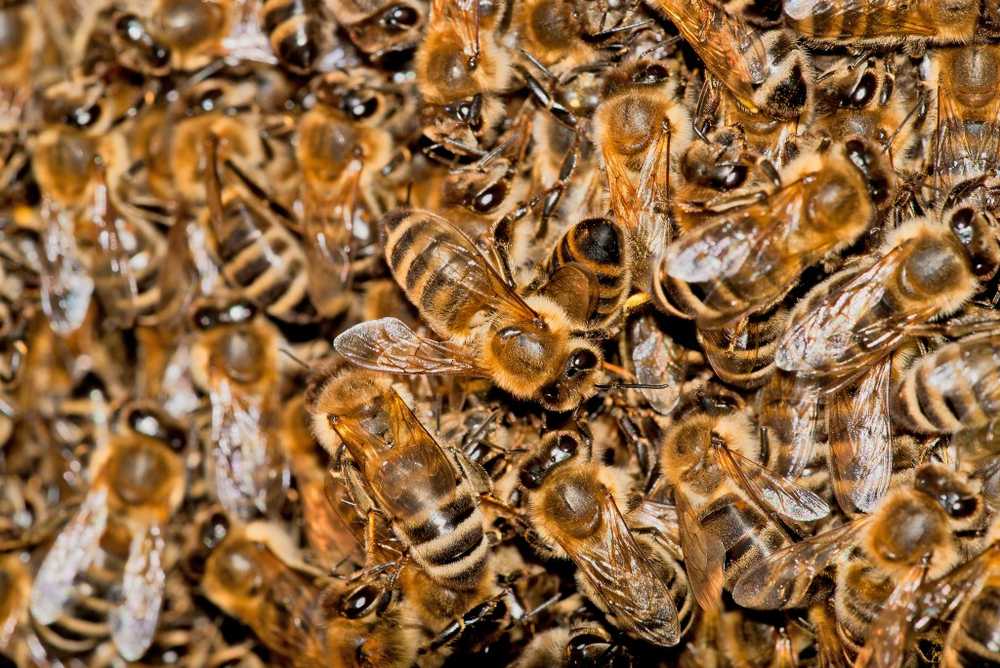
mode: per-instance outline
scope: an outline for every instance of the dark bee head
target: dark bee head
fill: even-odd
[[[870,142],[860,137],[850,137],[844,144],[844,154],[852,165],[856,168],[863,178],[868,194],[875,206],[881,206],[887,202],[891,194],[892,184],[890,173],[881,152]]]
[[[916,470],[913,484],[915,489],[927,495],[936,501],[951,518],[960,521],[969,519],[977,514],[981,506],[979,498],[965,482],[955,472],[940,464],[925,464]]]
[[[187,434],[183,428],[152,403],[135,401],[130,403],[122,408],[121,415],[122,423],[133,432],[158,440],[166,444],[175,451],[183,450],[187,442]]]
[[[206,563],[209,556],[223,541],[230,531],[230,521],[225,512],[220,509],[213,509],[197,518],[186,542],[185,557],[181,564],[186,575],[194,580],[201,580],[205,573]]]
[[[970,206],[959,206],[944,214],[949,227],[967,252],[973,273],[981,281],[988,281],[995,275],[1000,265],[1000,243],[998,243],[998,228],[991,215],[984,210]]]
[[[122,57],[127,65],[156,76],[167,74],[171,59],[171,50],[155,41],[147,31],[140,17],[132,13],[122,13],[115,18],[114,29],[114,36],[121,44],[125,53]]]
[[[523,464],[519,473],[519,478],[522,485],[529,489],[538,489],[551,471],[561,464],[574,458],[580,453],[586,451],[586,446],[581,438],[577,434],[567,431],[549,433],[545,436],[537,453]]]
[[[537,399],[547,410],[558,411],[566,411],[575,408],[583,400],[593,395],[601,367],[602,359],[598,350],[580,339],[575,345],[570,341],[570,352],[559,368],[558,377],[540,388]]]
[[[359,619],[374,615],[381,615],[386,609],[392,599],[392,591],[375,583],[365,583],[345,593],[338,603],[338,613],[349,619]]]
[[[603,96],[609,97],[623,90],[636,87],[656,87],[668,83],[671,78],[670,72],[661,62],[645,59],[628,63],[608,71],[604,83]]]

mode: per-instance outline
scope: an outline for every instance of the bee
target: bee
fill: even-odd
[[[632,265],[635,282],[641,286],[649,268],[650,256],[657,253],[669,236],[668,203],[670,192],[671,161],[679,158],[690,142],[691,122],[686,110],[677,97],[676,85],[666,68],[659,64],[640,61],[624,68],[615,74],[613,81],[617,82],[594,112],[594,141],[603,159],[612,209],[618,222],[627,232],[628,251],[627,256]]]
[[[995,543],[982,553],[938,580],[927,584],[918,608],[922,613],[959,606],[944,639],[941,665],[950,668],[968,668],[972,666],[1000,665],[1000,656],[994,638],[996,602],[1000,592],[998,577],[1000,570],[1000,547]],[[947,591],[951,596],[943,595]]]
[[[116,60],[132,70],[156,77],[166,76],[170,71],[172,56],[171,50],[152,35],[142,17],[134,12],[112,9],[108,21],[111,27],[109,32],[110,42],[116,53]],[[104,35],[97,35],[99,39]]]
[[[707,1],[686,2],[675,0],[651,0],[649,4],[672,21],[685,40],[696,52],[712,75],[721,82],[741,107],[753,114],[762,114],[781,120],[794,120],[812,107],[813,87],[813,74],[810,62],[790,31],[779,29],[759,32],[738,16],[729,14],[719,6]]]
[[[222,273],[229,283],[270,314],[282,320],[295,323],[309,322],[317,318],[317,311],[308,294],[307,258],[300,242],[256,195],[250,186],[254,185],[236,164],[227,160],[222,163],[239,180],[223,188],[219,167],[219,140],[214,135],[207,140],[206,155],[208,162],[206,187],[211,248],[221,264]]]
[[[994,334],[968,336],[957,342],[947,344],[915,360],[904,376],[893,396],[892,413],[898,423],[908,429],[920,433],[950,433],[983,427],[996,419],[1000,407],[997,403],[995,380],[1000,362],[997,353],[1000,337]]]
[[[400,209],[389,214],[382,220],[386,234],[385,257],[396,280],[427,323],[440,336],[451,340],[440,342],[418,335],[400,321],[390,318],[360,324],[340,334],[333,343],[337,351],[357,365],[393,373],[451,373],[485,377],[516,397],[538,401],[549,410],[566,411],[593,394],[602,361],[599,349],[576,334],[576,326],[561,307],[539,294],[522,299],[501,277],[477,249],[473,241],[448,221],[426,211]]]
[[[324,42],[328,32],[332,31],[333,26],[328,24],[324,10],[324,4],[319,0],[265,0],[260,7],[260,20],[263,31],[267,34],[272,51],[282,65],[295,74],[300,75],[308,75],[313,71],[319,59],[328,47]]]
[[[890,232],[876,259],[860,261],[828,278],[802,299],[792,312],[787,330],[779,341],[774,361],[779,369],[796,372],[803,378],[830,379],[847,378],[885,358],[909,334],[915,332],[932,320],[955,311],[978,290],[979,280],[987,280],[997,272],[998,243],[986,220],[964,207],[945,214],[943,223],[920,217]]]
[[[834,138],[856,135],[868,137],[884,146],[891,141],[893,145],[902,140],[904,121],[909,111],[902,91],[897,87],[890,60],[869,58],[859,63],[857,59],[836,58],[817,76],[814,117],[812,125],[813,131],[822,131]],[[821,69],[821,63],[817,62],[817,69]]]
[[[28,604],[31,587],[31,576],[26,566],[17,552],[11,552],[0,556],[0,646],[8,647],[19,627],[25,624],[27,618]]]
[[[0,133],[15,130],[21,119],[24,109],[30,98],[31,90],[30,79],[37,70],[37,62],[42,49],[44,35],[39,14],[31,2],[5,2],[0,12],[0,32],[3,36],[0,46]]]
[[[217,58],[247,59],[272,64],[275,60],[266,36],[259,28],[254,3],[231,0],[158,0],[147,8],[143,19],[149,31],[170,53],[172,71],[189,72],[203,68]]]
[[[783,0],[783,11],[785,24],[809,42],[818,45],[852,45],[864,47],[892,46],[905,43],[936,44],[967,43],[976,35],[980,12],[980,3],[969,0],[942,3],[938,0],[921,0],[915,3],[907,3],[894,0],[879,0],[862,8],[853,0],[834,0],[830,2],[815,0]]]
[[[161,414],[152,404],[134,402],[122,407],[116,436],[100,446],[91,459],[91,487],[78,512],[56,537],[37,574],[30,598],[30,612],[37,623],[47,626],[57,622],[73,600],[78,578],[92,567],[110,568],[118,557],[124,561],[121,584],[124,599],[118,604],[95,607],[95,611],[107,610],[111,636],[120,654],[127,660],[138,660],[150,646],[155,633],[163,595],[165,531],[183,499],[185,490],[185,468],[180,454],[187,442],[185,431]]]
[[[761,465],[761,442],[753,436],[752,426],[736,398],[710,388],[702,391],[701,398],[692,398],[693,403],[679,409],[676,419],[663,434],[660,446],[661,484],[672,486],[679,523],[679,536],[692,593],[705,611],[717,610],[723,588],[731,590],[741,576],[762,560],[791,543],[787,530],[776,520],[779,516],[793,522],[812,522],[827,516],[831,510],[822,498],[786,479],[776,475]]]
[[[803,270],[858,238],[874,220],[879,207],[890,197],[892,177],[878,150],[859,136],[830,145],[826,152],[801,156],[781,171],[782,186],[754,202],[688,232],[668,246],[662,260],[663,291],[671,311],[695,318],[701,330],[717,328],[776,305],[795,284]]]
[[[394,532],[429,578],[444,588],[461,592],[481,591],[488,583],[490,574],[489,553],[483,516],[479,506],[478,492],[489,487],[485,472],[459,457],[451,457],[421,423],[384,377],[362,370],[349,370],[340,374],[319,376],[311,386],[307,405],[317,437],[331,453],[336,454],[341,441],[349,454],[349,459],[340,458],[342,470],[357,504],[363,509],[379,509],[391,519]]]
[[[718,328],[697,328],[697,338],[710,365],[721,380],[738,387],[748,389],[759,387],[767,382],[774,370],[774,355],[779,338],[783,334],[789,311],[781,304],[770,310],[746,316],[733,324]]]
[[[664,551],[653,550],[650,540],[633,536],[619,508],[628,485],[615,470],[590,461],[587,445],[573,432],[550,432],[543,440],[537,453],[521,465],[520,482],[528,491],[529,517],[543,544],[558,555],[569,557],[577,567],[577,583],[589,599],[602,610],[615,625],[629,635],[657,645],[672,646],[679,642],[683,623],[692,611],[686,577],[677,563]]]
[[[420,41],[427,19],[427,4],[411,0],[401,0],[397,2],[385,2],[381,0],[340,0],[326,4],[338,23],[344,28],[354,45],[363,52],[369,55],[373,62],[390,61],[394,55],[412,50]]]
[[[940,577],[963,560],[963,555],[956,534],[981,522],[983,503],[961,476],[941,465],[925,464],[917,469],[911,485],[903,485],[891,491],[873,513],[788,546],[768,556],[743,574],[732,591],[737,604],[754,609],[772,609],[801,606],[808,599],[813,580],[829,566],[836,565],[834,607],[840,634],[849,650],[856,654],[864,643],[878,645],[880,635],[892,632],[896,627],[880,624],[880,611],[891,611],[904,616],[925,579]]]
[[[196,335],[190,351],[192,376],[196,385],[208,394],[211,411],[209,447],[210,468],[214,468],[215,492],[220,502],[234,517],[250,518],[259,513],[265,515],[275,511],[289,484],[289,472],[275,437],[280,419],[278,407],[280,370],[278,356],[281,337],[274,325],[259,315],[255,307],[245,300],[222,300],[220,304],[202,300],[194,305],[190,318]]]

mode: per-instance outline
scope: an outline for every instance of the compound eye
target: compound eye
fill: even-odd
[[[344,111],[354,120],[361,120],[371,117],[378,111],[379,102],[374,96],[364,100],[360,95],[352,94],[346,97],[343,104]]]
[[[866,72],[861,78],[851,92],[847,101],[847,105],[852,107],[859,108],[866,106],[875,96],[878,82],[875,76],[871,72]]]
[[[384,596],[384,592],[378,588],[367,584],[361,586],[346,597],[341,604],[341,611],[346,618],[353,619],[357,619],[366,616],[379,608]]]
[[[570,368],[577,371],[584,371],[594,369],[598,364],[598,359],[596,355],[593,351],[586,349],[582,349],[573,353],[570,358]]]
[[[502,182],[497,182],[476,195],[472,203],[472,208],[478,213],[485,214],[490,212],[496,208],[504,199],[507,193],[507,186]]]
[[[659,64],[652,64],[634,73],[632,77],[632,81],[637,84],[641,84],[648,85],[660,83],[668,79],[669,75],[665,67]]]
[[[419,15],[412,7],[405,5],[396,5],[388,10],[383,19],[384,24],[397,30],[401,31],[413,28],[419,22]]]

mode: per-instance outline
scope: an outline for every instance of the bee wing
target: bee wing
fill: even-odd
[[[692,2],[688,0],[652,0],[651,4],[666,15],[674,24],[685,40],[697,53],[713,76],[723,82],[734,97],[751,112],[759,111],[752,101],[754,89],[766,79],[769,67],[766,49],[758,33],[742,20],[729,14],[711,2]]]
[[[654,644],[669,646],[678,643],[680,632],[677,613],[670,591],[650,565],[648,559],[636,542],[609,492],[605,491],[600,501],[603,532],[599,536],[577,542],[563,537],[563,546],[572,557],[581,574],[603,600],[609,612],[619,619],[627,620],[641,638]]]
[[[907,244],[901,244],[868,267],[860,270],[839,289],[828,295],[814,309],[793,316],[788,328],[779,341],[775,356],[775,362],[779,368],[809,376],[842,374],[853,371],[878,358],[897,344],[909,327],[925,322],[933,313],[930,307],[892,317],[884,318],[864,327],[858,326],[863,318],[871,312],[885,295],[886,285],[907,255]]]
[[[465,347],[420,336],[399,319],[388,317],[377,320],[359,323],[339,334],[334,341],[334,348],[347,359],[358,366],[387,373],[414,374],[418,373],[441,374],[485,375],[472,353]]]
[[[212,412],[211,424],[212,460],[215,471],[215,490],[220,502],[228,512],[237,517],[248,519],[258,512],[268,514],[280,493],[289,485],[285,464],[263,428],[264,412],[261,401],[235,390],[227,378],[213,379],[209,398]]]
[[[45,197],[40,208],[42,220],[45,226],[40,238],[41,245],[39,258],[41,287],[41,304],[53,330],[60,334],[68,334],[79,328],[86,317],[94,289],[94,282],[83,262],[74,234],[74,225],[69,213]]]
[[[479,56],[479,0],[432,0],[431,7],[431,20],[435,22],[447,22],[456,30],[463,43],[463,52],[470,56]]]
[[[889,0],[882,4],[880,9],[866,14],[866,34],[871,37],[904,35],[922,37],[936,37],[939,29],[933,12],[926,8],[921,11],[899,11],[911,3],[905,3],[901,0]],[[825,0],[784,0],[784,13],[796,29],[811,34],[808,28],[812,26],[845,25],[849,26],[854,19],[855,5],[847,2],[829,2]],[[919,7],[925,3],[912,3]]]
[[[636,190],[639,199],[631,205],[639,207],[636,225],[632,232],[633,244],[633,255],[639,252],[648,253],[656,253],[665,245],[670,229],[668,217],[669,207],[670,146],[671,132],[664,130],[660,130],[656,139],[648,148],[639,172]]]
[[[165,574],[162,561],[165,544],[158,527],[152,526],[133,536],[122,582],[124,600],[111,611],[110,618],[112,637],[121,656],[129,661],[138,661],[153,642],[165,587]]]
[[[350,165],[334,186],[332,194],[320,196],[313,187],[307,187],[305,202],[305,215],[303,219],[305,250],[308,261],[306,268],[311,277],[308,286],[310,298],[319,310],[337,307],[349,288],[351,276],[350,272],[353,255],[352,240],[355,217],[359,195],[358,191],[362,169],[360,163]]]
[[[839,504],[847,511],[871,512],[888,490],[892,472],[892,431],[889,410],[891,358],[887,358],[868,371],[852,390],[836,392],[831,398],[827,414],[831,470],[835,495]]]
[[[628,525],[635,527],[652,529],[672,542],[679,545],[679,521],[677,509],[674,505],[662,503],[648,498],[643,500],[635,508],[628,513]]]
[[[91,264],[97,291],[105,308],[112,314],[122,328],[132,327],[138,309],[137,300],[139,294],[136,277],[132,270],[131,260],[123,242],[122,228],[125,223],[112,201],[104,173],[100,170],[97,184],[95,188],[92,221],[98,241]]]
[[[685,378],[686,368],[680,361],[681,352],[673,340],[657,327],[654,319],[650,317],[637,318],[631,329],[632,346],[631,357],[637,382],[645,384],[658,385],[666,383],[668,387],[654,389],[644,388],[638,390],[654,410],[663,415],[669,415],[678,403]]]
[[[829,565],[845,550],[853,545],[861,528],[871,520],[866,516],[776,551],[744,573],[733,588],[732,594],[735,601],[741,606],[753,609],[779,609],[800,606],[812,580]]]
[[[910,638],[913,621],[917,613],[919,594],[927,573],[927,563],[921,563],[911,568],[898,583],[875,619],[864,647],[855,662],[854,668],[898,668],[903,661]]]
[[[76,576],[89,567],[99,552],[99,541],[105,530],[108,517],[106,491],[99,489],[88,494],[77,513],[56,538],[38,572],[31,591],[30,610],[33,617],[41,624],[47,625],[56,621],[69,598]]]
[[[830,509],[826,502],[814,493],[781,476],[775,474],[760,464],[720,444],[715,449],[717,460],[724,471],[732,479],[757,502],[785,517],[794,521],[809,522],[818,520],[829,515]]]
[[[707,612],[720,608],[724,581],[725,548],[720,539],[701,527],[699,518],[679,488],[675,493],[680,543],[684,557],[685,568],[692,591],[700,607]]]
[[[815,383],[805,379],[797,378],[784,372],[776,372],[758,394],[758,413],[761,426],[767,429],[767,436],[772,449],[776,449],[780,453],[776,462],[771,464],[776,473],[790,479],[795,479],[801,476],[814,457],[818,438],[821,390]]]

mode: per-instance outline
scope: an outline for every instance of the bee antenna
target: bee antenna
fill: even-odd
[[[607,391],[631,389],[668,389],[674,385],[671,383],[640,383],[636,382],[628,383],[620,381],[615,381],[607,384],[596,384],[595,386],[598,390]]]
[[[298,364],[306,370],[310,370],[310,367],[307,363],[297,356],[291,351],[285,348],[280,348],[279,351]]]

